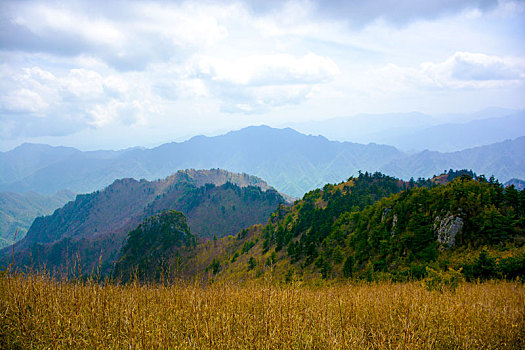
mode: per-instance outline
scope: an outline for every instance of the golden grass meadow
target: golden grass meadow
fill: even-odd
[[[322,286],[307,286],[295,281],[288,285],[261,282],[200,284],[183,282],[170,285],[133,283],[124,285],[87,281],[59,281],[42,274],[9,274],[4,272],[0,278],[0,348],[7,349],[291,349],[523,349],[525,345],[525,288],[521,282],[490,281],[481,283],[461,283],[455,291],[446,290],[442,292],[427,290],[421,282],[350,284],[334,283]]]

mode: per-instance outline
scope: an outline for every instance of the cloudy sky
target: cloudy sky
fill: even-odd
[[[0,1],[0,150],[5,151],[23,142],[37,142],[75,146],[82,149],[121,148],[140,145],[152,146],[202,133],[207,134],[263,123],[276,126],[291,122],[318,120],[364,113],[410,112],[415,111],[431,114],[473,112],[492,106],[518,109],[525,108],[525,2],[521,0],[425,0],[321,1],[308,0],[182,1]]]

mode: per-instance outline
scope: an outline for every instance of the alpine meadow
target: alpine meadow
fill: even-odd
[[[0,0],[0,315],[0,349],[525,349],[525,162],[525,5],[522,0],[400,1],[381,0],[335,2],[315,0],[85,1],[64,2]]]

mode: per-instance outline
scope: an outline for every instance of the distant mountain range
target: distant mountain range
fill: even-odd
[[[433,116],[415,112],[411,113],[365,114],[328,119],[326,120],[295,123],[287,125],[302,133],[322,135],[332,140],[366,143],[372,142],[391,145],[401,150],[413,152],[425,150],[425,149],[443,152],[452,152],[525,136],[525,110],[520,111],[500,108],[490,108],[479,112],[470,114],[439,115]]]
[[[197,136],[185,142],[165,144],[153,149],[135,149],[117,152],[82,152],[75,150],[68,153],[59,147],[56,157],[49,157],[49,146],[41,145],[23,145],[11,151],[0,154],[1,173],[6,168],[6,173],[13,174],[0,185],[0,190],[22,192],[32,190],[50,194],[65,188],[77,193],[84,193],[103,188],[118,178],[127,177],[152,180],[165,177],[177,170],[191,168],[200,169],[221,168],[236,172],[250,173],[265,179],[281,192],[297,197],[309,190],[329,182],[336,182],[359,170],[373,170],[393,160],[403,158],[403,154],[393,147],[372,144],[364,145],[347,142],[342,143],[330,141],[320,136],[307,136],[290,129],[275,129],[265,126],[251,127],[214,137]],[[29,159],[39,159],[39,163],[32,166],[24,164],[25,172],[10,170],[22,168],[18,163],[18,158]],[[42,153],[46,157],[38,157]]]
[[[34,265],[36,267],[45,264],[51,269],[55,267],[64,267],[64,262],[77,258],[82,262],[82,269],[93,269],[97,263],[103,264],[103,269],[110,269],[128,232],[139,224],[144,218],[155,215],[167,210],[178,210],[186,215],[192,232],[202,238],[222,237],[235,234],[240,230],[251,225],[265,223],[272,212],[285,200],[275,189],[271,188],[262,180],[251,175],[231,173],[223,170],[215,169],[204,171],[187,170],[179,172],[162,180],[150,182],[145,180],[119,179],[105,189],[88,194],[77,196],[75,200],[70,202],[50,215],[36,218],[24,238],[14,245],[15,260],[18,266]],[[8,265],[12,258],[10,247],[0,251],[0,264]]]
[[[462,124],[454,123],[445,124],[426,128],[415,132],[398,135],[386,135],[381,138],[380,141],[397,147],[404,150],[413,150],[418,149],[418,145],[424,145],[427,149],[436,151],[447,152],[461,150],[503,141],[507,139],[514,139],[525,135],[525,111],[520,112],[503,117],[477,120]]]
[[[521,190],[525,189],[525,180],[515,179],[511,179],[505,183],[505,186],[508,186],[513,185],[516,189],[521,191]]]
[[[14,243],[15,239],[18,240],[24,237],[27,231],[36,217],[50,214],[55,210],[76,197],[72,192],[64,190],[52,195],[45,195],[33,192],[21,193],[4,192],[0,193],[0,248]]]
[[[405,179],[409,177],[430,177],[443,171],[449,169],[470,169],[479,174],[483,174],[489,177],[493,175],[502,182],[506,182],[512,178],[525,179],[525,137],[521,137],[514,140],[509,140],[485,146],[478,147],[456,152],[444,153],[433,151],[425,151],[399,159],[381,167],[381,171]]]
[[[219,168],[252,174],[264,179],[279,191],[299,198],[309,190],[344,180],[360,171],[381,171],[407,180],[411,177],[429,177],[449,169],[471,169],[479,174],[493,175],[503,182],[514,178],[525,179],[525,159],[523,155],[525,137],[457,152],[443,153],[426,151],[408,155],[391,146],[331,141],[321,136],[304,135],[291,129],[276,129],[265,126],[256,126],[213,137],[198,136],[184,142],[166,144],[150,149],[130,149],[119,151],[100,151],[84,152],[71,148],[32,144],[25,144],[7,152],[0,152],[0,191],[24,192],[29,191],[52,194],[60,190],[67,189],[76,193],[86,193],[105,187],[117,179],[126,177],[151,180],[163,178],[180,169],[202,169]]]

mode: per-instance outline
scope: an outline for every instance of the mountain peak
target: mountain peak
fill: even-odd
[[[272,188],[263,180],[255,176],[244,173],[234,173],[223,169],[215,168],[216,169],[202,170],[190,169],[180,170],[165,179],[167,183],[186,181],[195,185],[198,187],[203,186],[206,184],[212,184],[216,186],[222,185],[228,182],[237,186],[241,187],[253,186],[258,187],[265,191]]]

